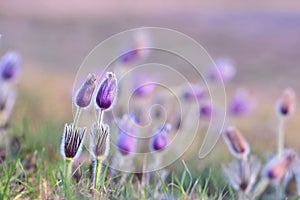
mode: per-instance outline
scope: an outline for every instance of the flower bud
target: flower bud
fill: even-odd
[[[208,74],[208,78],[214,81],[217,80],[222,80],[223,82],[227,82],[231,80],[235,75],[236,74],[236,70],[230,59],[226,59],[222,58],[224,59],[219,59],[215,61],[216,66],[212,66],[209,71]]]
[[[62,137],[61,151],[63,157],[67,159],[74,159],[79,156],[80,153],[82,148],[84,136],[86,131],[86,128],[79,128],[73,129],[73,128],[72,124],[68,125],[69,124],[66,124],[64,130],[63,139]]]
[[[293,89],[288,88],[286,89],[285,89],[281,98],[279,99],[278,104],[278,111],[279,115],[284,117],[287,116],[291,115],[294,111],[296,106],[296,95]]]
[[[106,74],[106,77],[101,84],[96,97],[96,103],[99,108],[106,110],[111,108],[113,103],[116,98],[117,92],[117,81],[115,73],[109,72]]]
[[[124,115],[119,125],[118,134],[118,138],[117,145],[119,152],[123,155],[127,155],[135,151],[136,147],[136,143],[137,141],[135,137],[137,133],[137,126],[136,121],[133,115]]]
[[[200,111],[200,118],[203,119],[207,120],[211,119],[211,118],[213,114],[213,108],[211,104],[212,103],[207,102],[203,102],[202,104],[201,102],[199,113]]]
[[[234,127],[228,127],[228,129],[223,133],[223,137],[232,155],[239,159],[241,159],[247,156],[250,152],[250,147],[248,143],[241,133]]]
[[[166,148],[169,143],[169,141],[168,134],[171,128],[172,127],[168,124],[159,128],[153,137],[150,143],[150,149],[154,151],[160,151]]]
[[[82,108],[88,107],[90,103],[96,86],[96,75],[94,74],[89,74],[86,80],[79,90],[78,90],[75,101],[76,105]]]
[[[263,171],[263,176],[268,179],[275,184],[279,184],[284,178],[287,173],[292,170],[297,159],[297,154],[294,150],[288,149],[290,150],[285,150],[281,156],[277,156],[270,160],[265,167]]]
[[[20,57],[18,53],[14,52],[9,52],[5,54],[1,60],[0,63],[1,79],[7,81],[14,79],[17,76],[19,68],[20,62]]]
[[[243,90],[238,90],[234,95],[232,99],[229,107],[229,111],[231,115],[236,116],[242,116],[246,115],[250,113],[253,107],[252,103],[249,99],[248,94]]]
[[[110,133],[109,126],[105,124],[101,124],[100,128],[97,124],[94,124],[91,131],[90,144],[90,152],[94,160],[95,159],[101,157],[102,161],[103,160],[108,156],[109,150],[109,143]]]
[[[193,86],[183,88],[183,90],[181,96],[182,98],[188,102],[199,101],[206,97],[207,93],[207,92],[203,86],[199,84],[194,84],[196,85],[191,85]]]

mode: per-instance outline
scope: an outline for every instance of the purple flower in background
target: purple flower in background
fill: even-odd
[[[248,94],[245,90],[239,89],[241,90],[237,90],[237,91],[234,95],[230,103],[229,107],[229,111],[231,115],[236,116],[243,116],[248,114],[252,111],[253,107],[253,105],[249,98]]]
[[[220,79],[222,79],[224,83],[229,81],[235,76],[236,72],[236,70],[231,60],[227,59],[219,59],[215,61],[215,65],[217,66],[211,66],[210,70],[209,68],[208,77],[209,79],[214,81]]]
[[[76,105],[82,108],[86,107],[90,104],[93,94],[94,91],[96,86],[96,75],[94,74],[89,74],[86,80],[79,90],[78,90],[75,101]]]
[[[202,100],[205,96],[206,98],[206,92],[205,88],[201,85],[200,84],[196,84],[189,87],[185,87],[182,92],[182,95],[181,95],[184,100],[189,101],[195,101],[195,100],[197,101]]]
[[[294,113],[296,106],[296,102],[297,100],[296,95],[293,89],[289,88],[288,88],[286,89],[285,89],[281,97],[278,101],[278,107],[277,105],[278,114],[283,117],[286,117],[291,115]]]
[[[96,98],[96,103],[99,108],[105,110],[109,109],[112,105],[115,99],[116,99],[117,89],[117,81],[115,73],[109,72],[106,74],[106,77],[102,82],[98,91]]]
[[[143,74],[144,73],[139,73],[134,76],[133,82],[134,96],[139,97],[145,97],[151,94],[156,87],[156,84],[153,82],[148,81],[150,80],[149,75]]]
[[[160,151],[166,148],[169,143],[168,133],[170,132],[171,126],[168,124],[163,126],[158,129],[153,137],[150,142],[150,149],[154,151]]]
[[[136,140],[135,135],[136,137],[138,129],[137,124],[135,118],[132,114],[128,115],[124,115],[120,123],[119,122],[118,135],[117,145],[119,152],[123,155],[127,155],[135,151],[136,147]]]
[[[18,53],[14,52],[7,52],[2,58],[0,62],[0,66],[1,78],[2,80],[7,81],[14,79],[17,75],[19,70],[20,61],[20,57]]]
[[[119,59],[120,62],[125,63],[129,63],[137,59],[138,55],[138,49],[137,49],[130,51],[123,54]]]
[[[127,46],[127,47],[123,52],[119,59],[119,62],[126,64],[129,63],[142,59],[148,56],[149,52],[149,50],[145,48],[149,47],[150,39],[149,35],[145,32],[140,30],[138,31],[136,31],[131,40]]]
[[[201,102],[199,113],[200,111],[200,118],[203,119],[207,119],[205,120],[211,119],[213,112],[213,108],[211,103],[209,102],[203,102],[202,104]]]

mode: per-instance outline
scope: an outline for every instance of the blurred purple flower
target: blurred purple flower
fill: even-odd
[[[135,151],[136,147],[136,139],[135,137],[137,134],[138,129],[137,124],[135,118],[132,114],[128,115],[124,115],[122,119],[118,125],[118,136],[117,145],[119,152],[123,155],[127,155]]]
[[[248,93],[244,90],[240,90],[242,89],[238,90],[237,90],[232,99],[229,106],[229,111],[232,116],[244,116],[248,114],[252,111],[253,107],[253,103],[250,101]]]
[[[170,132],[171,126],[168,124],[159,128],[155,133],[150,142],[150,149],[154,151],[160,151],[166,148],[169,143],[168,133]]]
[[[191,87],[187,87],[183,89],[182,94],[183,95],[181,95],[184,100],[189,101],[195,101],[195,100],[197,101],[202,100],[205,96],[206,98],[206,92],[205,88],[201,85],[200,84],[197,84],[193,85]]]
[[[144,73],[139,73],[134,76],[133,82],[134,96],[139,97],[145,97],[151,94],[156,87],[156,84],[154,82],[150,82],[150,80],[149,75],[143,74]]]
[[[202,119],[206,119],[205,120],[211,119],[213,112],[213,108],[211,104],[212,103],[206,102],[202,102],[200,106],[200,111],[199,109],[200,114],[200,118]]]
[[[215,65],[217,66],[211,66],[211,67],[208,72],[208,77],[209,79],[214,81],[220,79],[222,79],[224,83],[228,82],[229,81],[234,77],[236,73],[236,69],[233,64],[231,60],[222,58],[224,59],[219,59],[215,61]]]
[[[115,73],[109,72],[106,75],[106,77],[102,82],[98,91],[96,98],[96,103],[99,108],[106,110],[110,108],[112,108],[111,107],[113,103],[116,98],[117,92],[117,81]]]
[[[138,52],[139,50],[137,49],[135,49],[133,50],[122,54],[122,56],[120,56],[119,61],[122,63],[128,63],[132,62],[138,58]]]
[[[134,62],[140,59],[143,59],[148,56],[149,52],[150,51],[146,48],[149,47],[150,39],[149,35],[145,32],[140,30],[134,33],[132,38],[130,42],[131,43],[127,45],[127,47],[123,52],[119,59],[119,62],[126,64],[132,62]]]
[[[293,114],[296,108],[296,104],[297,100],[295,91],[294,90],[290,88],[286,88],[283,93],[281,97],[278,101],[278,105],[277,108],[279,116],[285,117],[289,116]]]
[[[20,56],[18,53],[14,52],[7,52],[2,58],[0,62],[0,66],[1,78],[2,80],[7,81],[14,79],[17,75],[19,70],[20,60]]]
[[[271,159],[265,166],[262,172],[262,176],[265,178],[269,179],[274,185],[278,185],[281,184],[287,174],[293,171],[297,164],[297,160],[298,154],[297,152],[291,149],[286,149],[280,156],[278,155]]]

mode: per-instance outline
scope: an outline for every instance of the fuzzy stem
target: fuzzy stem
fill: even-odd
[[[239,191],[238,194],[238,199],[241,200],[247,200],[247,196],[243,191]]]
[[[94,188],[97,189],[98,187],[100,177],[101,173],[101,166],[103,159],[102,157],[97,157],[96,160],[95,172],[94,177]]]
[[[72,158],[66,158],[65,161],[65,177],[66,181],[69,181],[71,177],[72,167]]]
[[[100,128],[103,122],[104,110],[103,109],[99,109],[98,121],[98,125]]]
[[[81,108],[77,106],[76,112],[74,118],[73,125],[73,129],[74,131],[77,127],[78,121],[79,121],[79,117],[81,112]]]
[[[284,123],[285,121],[283,117],[280,117],[279,125],[278,130],[278,155],[281,155],[283,151],[284,147]]]
[[[284,186],[280,184],[276,189],[276,194],[278,199],[283,199],[284,191]]]
[[[257,185],[255,189],[254,190],[253,195],[251,199],[252,200],[258,199],[260,197],[267,187],[269,183],[269,180],[268,179],[264,179],[264,178],[260,180]]]

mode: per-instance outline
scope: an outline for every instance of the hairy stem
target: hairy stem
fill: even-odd
[[[253,195],[251,199],[251,200],[255,200],[259,198],[263,193],[269,184],[269,180],[267,179],[261,179],[258,183],[255,189],[254,190]]]
[[[283,151],[284,147],[284,123],[285,121],[283,117],[280,117],[279,125],[278,130],[278,155],[281,155]]]
[[[102,157],[97,157],[95,166],[94,181],[94,188],[97,189],[98,187],[101,173],[101,169],[102,161],[103,161]]]
[[[77,127],[78,121],[79,121],[79,117],[81,112],[81,108],[77,106],[76,112],[74,118],[73,125],[73,129],[74,131]]]
[[[101,127],[102,123],[103,123],[104,111],[103,109],[99,109],[98,122],[98,126]]]
[[[66,158],[65,161],[65,177],[66,181],[69,181],[71,177],[72,169],[72,158]]]

